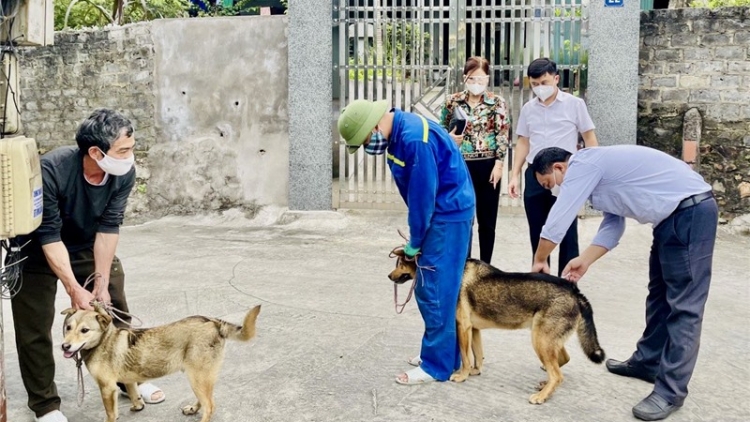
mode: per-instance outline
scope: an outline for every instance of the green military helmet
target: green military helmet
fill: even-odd
[[[348,153],[354,153],[368,139],[373,128],[375,128],[382,117],[388,109],[388,105],[386,100],[376,101],[360,100],[354,101],[345,107],[342,111],[338,121],[338,128],[339,132],[346,142]]]

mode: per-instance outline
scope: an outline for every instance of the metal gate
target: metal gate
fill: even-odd
[[[587,0],[333,0],[334,38],[334,94],[334,208],[351,208],[404,209],[404,204],[390,175],[384,156],[370,157],[361,149],[355,154],[348,154],[335,126],[340,110],[355,99],[388,100],[392,106],[436,120],[447,95],[463,89],[462,70],[467,56],[484,56],[490,63],[490,88],[505,98],[515,123],[522,106],[531,96],[526,77],[526,67],[535,58],[548,57],[557,62],[561,77],[562,90],[584,97],[586,87],[587,55],[582,46],[585,37]],[[505,172],[501,188],[501,207],[522,207],[522,201],[510,199],[507,193],[507,183],[512,164],[512,147],[506,157]]]

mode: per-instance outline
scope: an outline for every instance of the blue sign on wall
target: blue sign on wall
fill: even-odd
[[[607,7],[623,7],[624,5],[624,0],[604,0],[604,6]]]

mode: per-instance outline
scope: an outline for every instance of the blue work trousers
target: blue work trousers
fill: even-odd
[[[417,303],[425,325],[420,356],[422,360],[421,366],[424,371],[439,381],[447,381],[453,372],[460,368],[461,359],[456,330],[456,310],[463,272],[466,260],[472,227],[472,220],[458,222],[433,222],[427,232],[422,246],[418,264],[424,268],[418,269],[415,292]]]

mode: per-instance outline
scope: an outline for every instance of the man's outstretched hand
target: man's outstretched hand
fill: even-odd
[[[589,266],[581,257],[577,257],[568,262],[562,273],[562,277],[570,281],[575,283],[579,281],[587,271]]]

